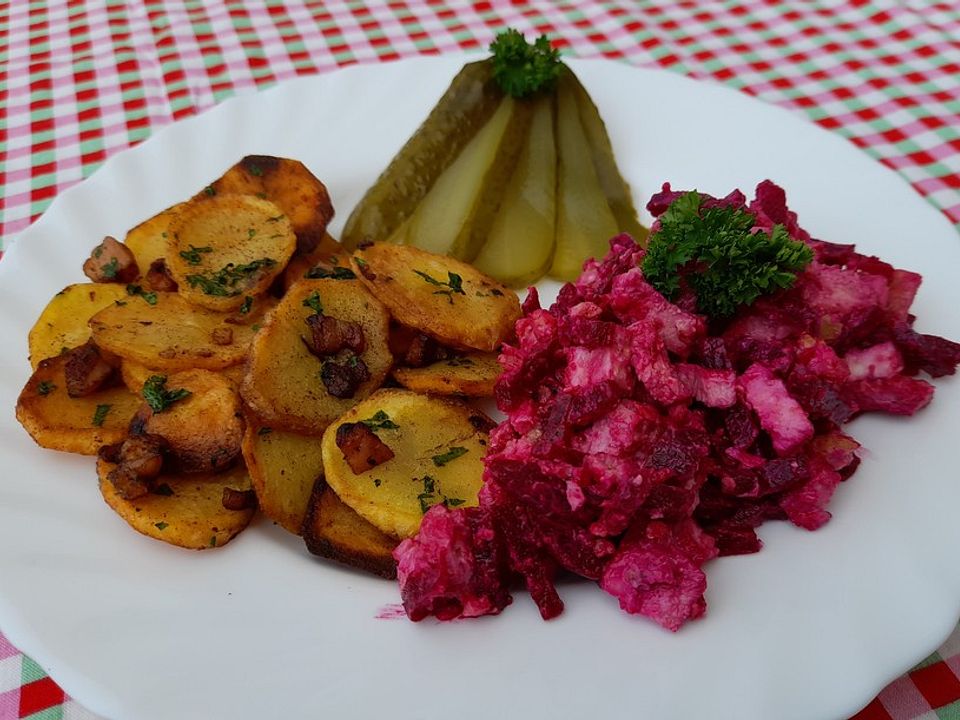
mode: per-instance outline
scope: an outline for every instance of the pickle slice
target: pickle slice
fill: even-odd
[[[513,173],[506,187],[501,205],[486,240],[474,263],[479,270],[507,284],[519,286],[532,282],[544,274],[550,265],[554,249],[555,231],[557,161],[554,131],[555,102],[552,95],[544,95],[535,100],[527,138]]]
[[[461,70],[425,120],[381,174],[376,182],[367,192],[348,218],[341,240],[347,249],[353,250],[363,241],[380,241],[390,237],[413,212],[445,169],[451,164],[480,128],[486,124],[501,102],[503,94],[492,78],[491,60],[468,63]]]
[[[620,231],[628,233],[638,242],[645,245],[648,230],[639,223],[630,188],[619,172],[609,137],[604,123],[594,102],[575,74],[565,67],[565,74],[569,74],[571,84],[575,91],[575,96],[580,119],[590,150],[597,176]]]
[[[557,217],[556,246],[550,274],[558,279],[571,280],[577,277],[585,260],[590,257],[601,258],[607,253],[609,239],[618,233],[618,225],[608,203],[596,171],[577,107],[572,74],[564,73],[559,79],[557,85],[558,210]]]
[[[489,121],[474,137],[436,182],[410,219],[406,228],[393,239],[438,254],[445,254],[469,262],[474,258],[485,240],[526,135],[532,108],[531,104],[506,97]]]

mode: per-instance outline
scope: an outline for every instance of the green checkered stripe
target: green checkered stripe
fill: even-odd
[[[787,108],[844,137],[899,174],[955,224],[960,224],[960,10],[956,1],[807,0],[803,2],[694,0],[533,0],[529,2],[298,0],[101,0],[97,2],[17,0],[0,4],[0,248],[41,213],[60,191],[84,179],[112,155],[145,139],[156,129],[203,110],[232,95],[252,91],[289,78],[355,64],[482,49],[505,26],[549,35],[566,55],[609,58],[723,84]],[[858,716],[857,720],[960,719],[960,634],[955,634],[937,654],[892,684]],[[10,647],[0,634],[0,718],[93,718],[71,701],[33,663]]]

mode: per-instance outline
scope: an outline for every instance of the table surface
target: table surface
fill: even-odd
[[[204,110],[232,94],[251,92],[295,76],[326,71],[349,64],[382,62],[415,55],[482,50],[497,31],[511,25],[531,35],[547,33],[566,55],[609,58],[720,83],[790,109],[842,136],[898,173],[960,229],[960,3],[919,0],[691,1],[665,0],[488,2],[375,0],[139,0],[0,0],[0,247],[42,213],[58,192],[82,180],[113,154],[139,142],[164,125]],[[883,690],[855,720],[960,720],[960,628],[936,653]],[[0,634],[0,720],[95,719]]]

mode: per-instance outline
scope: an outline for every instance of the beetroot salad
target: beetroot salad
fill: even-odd
[[[511,602],[510,588],[521,578],[546,620],[564,610],[554,580],[569,572],[597,582],[626,612],[646,615],[671,631],[706,613],[704,564],[718,556],[758,552],[762,546],[755,529],[766,520],[785,520],[812,531],[829,521],[828,503],[838,485],[857,470],[859,444],[842,430],[845,424],[864,411],[912,415],[931,402],[934,386],[917,375],[951,375],[960,361],[960,344],[914,331],[909,310],[922,278],[844,245],[815,240],[800,228],[781,188],[765,180],[750,204],[738,190],[721,199],[663,188],[647,205],[656,219],[648,251],[623,234],[614,238],[603,261],[588,260],[578,281],[564,285],[552,307],[543,310],[532,288],[516,327],[516,343],[503,348],[496,400],[506,419],[491,434],[479,507],[450,509],[436,504],[425,514],[419,533],[395,550],[403,607],[413,621],[432,615],[442,620],[498,613]]]

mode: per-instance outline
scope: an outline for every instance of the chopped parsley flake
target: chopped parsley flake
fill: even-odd
[[[219,270],[210,274],[201,274],[187,275],[186,280],[191,287],[199,287],[204,294],[221,297],[233,297],[241,293],[242,289],[236,287],[241,281],[248,282],[251,277],[263,269],[270,268],[277,264],[273,258],[265,257],[245,264],[237,265],[233,263],[229,263]]]
[[[158,530],[162,531],[169,527],[168,523],[162,521],[154,524],[154,525]]]
[[[380,487],[382,483],[382,480],[378,478],[374,478],[373,481],[375,487]]]
[[[201,260],[200,254],[212,253],[212,248],[208,246],[200,247],[196,247],[191,244],[188,250],[182,251],[179,252],[179,256],[185,260],[190,265],[194,266],[199,264]]]
[[[260,436],[264,436],[268,435],[273,432],[272,428],[267,426],[262,426],[258,431],[258,435]]]
[[[204,193],[208,196],[214,196],[216,193],[216,189],[211,185],[204,188]]]
[[[92,421],[93,426],[97,427],[101,427],[112,407],[112,404],[98,404],[95,410]]]
[[[318,291],[314,290],[303,302],[303,306],[313,309],[316,314],[321,315],[323,314],[323,309],[321,300]]]
[[[53,383],[49,381],[42,381],[38,384],[37,391],[40,396],[46,396],[58,387]]]
[[[163,496],[173,496],[174,492],[168,484],[164,483],[152,489],[152,493]]]
[[[246,296],[243,303],[239,309],[240,314],[248,314],[252,308],[253,302],[253,298],[250,296]]]
[[[335,266],[330,268],[319,265],[308,270],[304,277],[310,279],[325,279],[348,280],[355,279],[356,275],[351,269],[343,266]]]
[[[153,411],[157,413],[162,412],[174,403],[191,396],[191,392],[183,388],[168,390],[165,386],[168,377],[161,375],[152,375],[143,386],[142,396]]]
[[[399,429],[399,425],[396,424],[385,411],[379,409],[372,417],[359,421],[373,431],[381,429]]]
[[[115,279],[119,270],[119,260],[114,256],[111,260],[100,268],[104,278],[109,279]]]
[[[412,271],[419,276],[425,281],[434,286],[447,289],[436,290],[433,294],[446,295],[450,303],[453,304],[453,294],[465,295],[466,294],[462,287],[462,276],[448,271],[448,280],[445,282],[439,281],[423,271],[417,270]]]
[[[140,285],[128,284],[126,287],[127,294],[131,296],[140,296],[148,304],[152,306],[156,305],[158,301],[158,295],[154,292],[144,292]]]
[[[468,449],[460,446],[454,446],[444,453],[432,456],[433,463],[438,467],[442,467],[456,459],[468,453]]]

